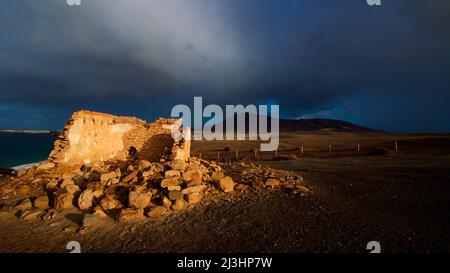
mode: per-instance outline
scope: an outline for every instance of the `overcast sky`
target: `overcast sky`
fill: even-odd
[[[323,117],[341,119],[384,130],[409,132],[432,131],[450,131],[450,0],[384,0],[381,7],[369,7],[364,0],[285,0],[169,0],[82,0],[81,7],[68,6],[64,0],[1,0],[0,5],[0,129],[60,129],[73,111],[87,109],[122,115],[132,115],[151,120],[159,116],[169,116],[172,106],[179,103],[193,104],[193,96],[203,96],[204,104],[279,104],[282,118]]]

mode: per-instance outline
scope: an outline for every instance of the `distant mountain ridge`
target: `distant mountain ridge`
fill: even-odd
[[[345,121],[333,119],[316,118],[312,119],[279,119],[279,128],[280,132],[310,131],[327,131],[350,132],[375,132],[379,130],[377,130],[359,125],[355,124]],[[246,114],[245,121],[246,132],[248,132],[249,124],[249,118]],[[237,115],[234,115],[234,125],[235,131],[237,128]],[[227,127],[228,120],[230,119],[226,119],[221,123],[223,123],[224,131]],[[271,130],[270,121],[270,116],[268,119],[268,129]],[[257,127],[259,122],[257,121]]]

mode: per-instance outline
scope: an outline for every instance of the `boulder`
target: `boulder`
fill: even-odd
[[[72,184],[73,185],[69,185],[65,187],[65,191],[68,193],[73,195],[74,194],[80,191],[80,190],[79,186]]]
[[[186,205],[186,201],[185,201],[182,199],[176,199],[173,205],[172,204],[172,209],[178,211],[184,209]]]
[[[109,195],[108,195],[101,200],[100,204],[102,209],[106,211],[116,209],[122,208],[123,207],[122,203],[113,197]]]
[[[30,200],[31,199],[27,199],[23,200],[13,208],[18,211],[22,211],[29,210],[33,208],[32,203]]]
[[[165,178],[169,178],[173,177],[180,178],[181,176],[180,172],[177,170],[169,170],[165,172]]]
[[[48,182],[45,187],[46,190],[50,192],[56,191],[58,188],[58,182],[55,180],[51,180],[53,181]]]
[[[134,208],[141,209],[146,208],[149,204],[152,196],[151,192],[137,192],[133,191],[129,193],[129,198],[128,196],[129,201],[129,205]]]
[[[197,192],[201,192],[207,188],[207,186],[205,185],[197,185],[195,186],[191,186],[186,188],[182,190],[182,193],[187,195],[188,194]]]
[[[92,190],[88,189],[85,189],[80,195],[78,199],[78,207],[82,210],[86,210],[92,207],[92,202],[94,197],[94,193]]]
[[[93,214],[99,217],[107,217],[107,215],[103,210],[101,207],[102,206],[97,206],[94,208],[94,212]]]
[[[102,183],[98,182],[92,182],[88,184],[86,188],[87,190],[91,190],[93,193],[95,198],[98,198],[103,194],[104,190],[104,185]]]
[[[101,173],[100,180],[102,182],[104,182],[117,178],[117,173],[114,171],[110,172],[102,174]]]
[[[194,193],[190,193],[187,195],[187,199],[188,203],[192,204],[200,202],[202,198],[202,194],[198,192],[192,192]]]
[[[172,204],[171,200],[166,197],[163,197],[162,204],[163,206],[169,209],[170,208]]]
[[[64,189],[65,188],[69,185],[74,185],[74,181],[70,179],[67,179],[63,180],[63,181],[60,186],[60,189]]]
[[[187,171],[183,172],[183,178],[186,182],[195,181],[198,183],[201,183],[202,181],[203,175],[202,171],[198,168],[189,168]]]
[[[223,178],[222,178],[219,183],[220,188],[226,193],[232,192],[234,189],[234,183],[231,177],[227,176]]]
[[[149,210],[149,213],[148,211],[147,216],[151,218],[155,218],[159,217],[163,215],[167,212],[167,208],[163,206],[156,206]]]
[[[172,200],[182,199],[183,197],[183,193],[182,195],[181,191],[170,191],[169,194],[169,199]]]
[[[154,175],[154,174],[153,170],[149,169],[151,170],[145,171],[142,173],[142,178],[143,176],[144,180],[148,180],[150,177]]]
[[[128,208],[126,209],[122,209],[118,217],[118,220],[121,222],[128,222],[133,221],[140,220],[144,218],[143,209],[132,209]]]
[[[74,198],[73,194],[67,193],[60,193],[55,199],[54,206],[56,210],[61,210],[73,208],[73,198]]]
[[[179,186],[179,178],[175,177],[170,177],[172,178],[166,178],[161,181],[161,186],[162,188],[166,188],[172,186]]]
[[[48,209],[49,207],[49,200],[48,196],[44,195],[46,196],[41,196],[36,198],[33,202],[33,206],[36,208],[43,209]]]
[[[152,165],[152,163],[146,160],[140,160],[138,164],[138,169],[139,171],[143,171],[151,167]]]

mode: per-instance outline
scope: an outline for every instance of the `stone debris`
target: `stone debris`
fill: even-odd
[[[50,209],[62,212],[66,210],[79,209],[86,215],[86,224],[82,225],[88,228],[96,224],[99,218],[112,218],[122,222],[133,221],[146,218],[158,218],[199,205],[206,198],[228,199],[235,195],[253,191],[263,191],[269,189],[287,188],[303,195],[311,193],[310,189],[305,185],[302,178],[293,172],[272,169],[258,165],[245,163],[218,163],[193,157],[184,163],[184,168],[174,169],[171,160],[162,163],[143,160],[129,160],[125,162],[109,162],[94,167],[76,166],[76,170],[69,171],[65,169],[58,174],[58,165],[52,169],[56,172],[51,174],[29,171],[36,183],[41,185],[42,193],[22,200],[15,205],[14,210],[20,213],[18,218],[26,220],[37,218]],[[18,177],[10,181],[22,184],[22,178]],[[111,185],[110,180],[119,180]],[[41,219],[52,219],[46,215]],[[11,188],[19,188],[10,184]],[[29,191],[34,192],[32,186]]]
[[[223,178],[222,178],[219,183],[221,189],[226,193],[232,192],[234,189],[234,183],[231,177],[227,176]]]
[[[33,206],[36,208],[43,209],[48,209],[49,207],[49,200],[48,196],[39,196],[41,197],[37,197],[33,202]]]
[[[1,196],[17,196],[17,202],[10,204],[23,220],[35,219],[43,214],[42,220],[51,220],[57,212],[75,209],[79,210],[85,215],[82,226],[89,227],[97,224],[98,218],[112,218],[122,222],[134,221],[140,219],[161,217],[196,206],[204,199],[223,199],[230,200],[236,195],[252,191],[262,191],[270,189],[286,188],[306,195],[312,192],[303,182],[303,178],[293,172],[278,170],[251,163],[242,162],[234,163],[220,163],[189,156],[190,141],[173,142],[165,139],[170,132],[165,126],[173,124],[172,120],[161,119],[151,124],[138,120],[84,112],[73,116],[62,134],[55,143],[55,148],[49,157],[49,161],[42,163],[36,167],[20,170],[10,176],[8,181],[0,185]],[[68,138],[72,134],[81,137],[97,139],[90,134],[94,123],[102,127],[98,132],[106,137],[102,145],[111,140],[116,131],[125,139],[114,147],[114,155],[108,156],[109,160],[99,161],[98,155],[93,153],[97,148],[82,142],[72,143],[76,137]],[[142,141],[138,132],[145,132],[144,136],[161,137],[160,141],[138,146]],[[83,143],[88,150],[88,157],[84,158],[78,152]],[[121,147],[127,147],[126,156],[123,150],[117,150]],[[134,142],[133,137],[141,139]],[[100,154],[106,156],[104,152]]]

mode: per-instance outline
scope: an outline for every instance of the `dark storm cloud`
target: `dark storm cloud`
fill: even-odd
[[[320,116],[346,119],[387,130],[450,130],[450,121],[436,118],[450,114],[446,104],[449,100],[450,44],[450,5],[448,1],[433,0],[429,1],[410,0],[382,1],[382,7],[369,7],[364,0],[336,1],[206,1],[196,0],[186,1],[104,0],[82,1],[82,7],[68,7],[63,0],[28,1],[19,0],[0,2],[0,127],[14,127],[59,128],[71,111],[84,108],[150,118],[169,114],[171,106],[178,103],[191,104],[193,95],[203,95],[205,103],[226,104],[275,102],[281,105],[282,115],[287,117]],[[24,111],[39,118],[31,124],[17,121]]]

